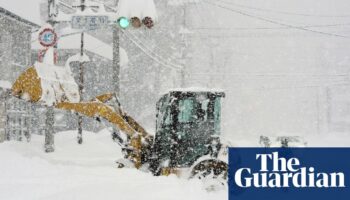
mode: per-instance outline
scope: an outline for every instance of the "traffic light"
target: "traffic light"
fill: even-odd
[[[145,17],[141,22],[140,18],[136,17],[132,17],[130,20],[126,17],[120,17],[117,21],[118,24],[120,28],[125,29],[129,27],[130,25],[130,24],[135,28],[139,28],[143,25],[142,24],[149,28],[149,29],[153,27],[154,25],[153,19],[150,17]]]
[[[140,28],[142,24],[140,19],[137,17],[133,17],[132,19],[131,17],[131,22],[133,27],[136,28]]]
[[[118,19],[118,23],[121,28],[125,29],[129,27],[130,23],[129,19],[125,17],[121,17]]]
[[[154,25],[152,18],[148,17],[146,17],[143,19],[143,23],[148,29],[149,27],[149,29],[153,27]]]

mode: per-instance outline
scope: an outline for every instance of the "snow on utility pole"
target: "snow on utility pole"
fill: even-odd
[[[52,152],[55,150],[54,145],[54,110],[53,106],[48,106],[46,112],[45,131],[45,143],[44,147],[46,153]],[[48,0],[48,20],[47,22],[52,26],[53,30],[55,26],[57,22],[56,23],[55,17],[56,17],[58,13],[58,9],[56,0]],[[57,49],[57,43],[54,47],[54,49]]]

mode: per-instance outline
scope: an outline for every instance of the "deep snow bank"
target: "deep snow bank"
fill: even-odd
[[[114,162],[120,155],[120,147],[110,139],[110,135],[107,131],[103,131],[97,134],[89,132],[84,132],[84,144],[79,146],[76,142],[76,131],[57,133],[55,140],[56,148],[56,152],[49,154],[44,153],[43,148],[44,137],[34,135],[30,143],[20,142],[6,142],[0,144],[0,199],[5,199],[9,200],[16,199],[36,200],[45,199],[63,199],[67,200],[74,199],[78,199],[93,200],[102,198],[106,200],[111,199],[134,200],[138,199],[147,200],[180,200],[184,199],[188,200],[227,199],[227,191],[221,191],[208,193],[203,188],[202,183],[196,180],[189,181],[172,176],[170,177],[154,177],[150,174],[138,171],[134,169],[118,169],[114,166]]]

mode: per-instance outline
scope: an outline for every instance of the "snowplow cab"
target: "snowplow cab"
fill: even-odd
[[[221,99],[225,96],[223,92],[201,91],[186,91],[174,90],[162,96],[158,102],[157,107],[156,135],[153,148],[160,166],[162,167],[177,168],[190,167],[199,157],[210,154],[215,156],[221,145],[219,140],[220,132],[221,104]]]

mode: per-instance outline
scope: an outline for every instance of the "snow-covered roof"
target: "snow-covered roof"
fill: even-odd
[[[224,90],[222,89],[214,88],[210,88],[194,87],[190,87],[186,88],[173,88],[168,90],[168,92],[174,91],[189,92],[224,92]]]
[[[160,92],[160,95],[169,94],[167,93],[174,92],[185,92],[183,93],[190,92],[205,92],[220,93],[224,93],[224,91],[223,89],[213,88],[209,88],[193,87],[190,87],[186,88],[175,88],[167,89],[163,91]]]
[[[157,19],[157,14],[155,5],[153,0],[119,0],[118,7],[118,14],[117,12],[118,17],[125,17],[129,18],[136,17],[142,19],[146,17],[151,17],[155,22]]]
[[[86,32],[84,35],[84,49],[88,51],[96,54],[102,57],[106,58],[110,60],[113,60],[113,48],[112,46],[105,43],[95,37],[90,35]],[[58,43],[58,49],[69,49],[73,50],[80,49],[81,41],[81,36],[78,32],[78,34],[74,34],[62,37],[59,38]],[[123,66],[127,64],[128,62],[128,57],[126,51],[122,48],[120,48],[120,55],[121,65]],[[37,39],[38,35],[38,33],[34,33],[32,37],[35,40],[32,44],[32,49],[37,50],[43,49],[43,47],[42,47]]]
[[[11,87],[11,83],[8,81],[0,80],[0,88],[6,89],[10,89]]]
[[[39,25],[41,24],[40,9],[40,3],[44,0],[0,0],[0,7],[3,8],[24,19],[35,24]]]

